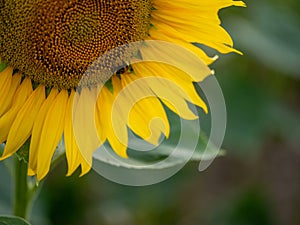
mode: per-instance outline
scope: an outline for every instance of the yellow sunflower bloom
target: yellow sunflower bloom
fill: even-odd
[[[107,141],[119,156],[125,157],[128,140],[127,126],[137,135],[150,143],[157,144],[161,133],[168,137],[170,131],[169,124],[163,105],[164,104],[185,119],[195,119],[195,115],[189,110],[186,100],[207,110],[206,106],[194,89],[193,82],[200,82],[208,75],[206,70],[197,77],[192,77],[177,68],[160,63],[150,62],[130,64],[130,60],[137,52],[142,58],[155,53],[155,49],[147,50],[145,46],[137,46],[133,47],[128,44],[145,40],[158,40],[173,43],[191,51],[199,57],[208,65],[215,60],[192,43],[198,43],[215,49],[221,53],[238,52],[234,49],[232,40],[228,33],[221,27],[218,13],[220,9],[231,6],[244,6],[243,1],[221,0],[81,0],[72,1],[66,0],[16,0],[6,1],[0,0],[0,60],[8,65],[0,74],[0,143],[6,143],[1,160],[9,157],[21,148],[26,141],[30,142],[28,165],[28,175],[32,176],[36,175],[39,180],[43,179],[49,171],[52,159],[58,144],[63,136],[68,164],[68,175],[72,174],[80,165],[84,175],[91,169],[91,157],[94,150]],[[75,133],[76,129],[71,118],[75,116],[91,116],[95,118],[97,134],[100,142],[91,141],[93,137],[88,137],[82,150]],[[114,71],[112,76],[104,73],[90,79],[88,83],[76,95],[75,91],[90,65],[100,57],[120,46],[117,54],[111,54],[102,61],[103,65],[108,66],[112,63],[121,69]],[[151,76],[170,80],[179,86],[185,93],[179,91],[162,80],[148,82],[126,94],[126,98],[114,105],[116,99],[122,90],[136,80]],[[149,91],[155,95],[135,103],[127,117],[125,108],[134,101],[135,95]],[[97,82],[110,79],[97,95]],[[164,122],[157,122],[154,128],[148,126],[152,119],[158,117]],[[92,111],[76,111],[76,108],[88,109],[96,101],[96,109]],[[118,113],[112,124],[111,117],[114,106]],[[165,99],[170,99],[178,104],[177,109]],[[79,126],[89,129],[89,124],[83,123]],[[171,53],[166,53],[165,57],[172,57]]]

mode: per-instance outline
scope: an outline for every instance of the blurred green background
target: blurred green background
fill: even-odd
[[[215,71],[225,96],[228,115],[227,131],[223,147],[227,150],[227,155],[216,159],[208,169],[203,172],[197,171],[198,163],[190,163],[176,175],[162,183],[146,187],[127,187],[110,182],[93,172],[79,179],[78,173],[69,178],[65,177],[66,169],[65,163],[50,174],[34,207],[33,225],[300,225],[300,49],[300,1],[290,0],[247,1],[248,8],[228,8],[220,12],[224,27],[229,31],[235,41],[235,47],[243,52],[244,56],[232,54],[223,56],[211,66]],[[11,188],[8,172],[0,163],[1,184],[0,189],[0,213],[9,213],[11,199],[8,194]]]

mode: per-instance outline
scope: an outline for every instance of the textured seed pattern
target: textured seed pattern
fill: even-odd
[[[3,61],[7,62],[12,66],[31,78],[36,83],[42,83],[49,87],[57,87],[61,89],[68,89],[75,88],[89,66],[97,59],[104,54],[120,46],[137,41],[143,40],[148,34],[150,23],[151,9],[152,5],[151,0],[0,0],[0,55]],[[102,59],[101,65],[119,67],[125,64],[136,52],[136,48],[125,46],[116,51],[112,51]],[[94,69],[99,69],[95,65]]]

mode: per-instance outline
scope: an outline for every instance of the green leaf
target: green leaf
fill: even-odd
[[[2,155],[4,151],[4,144],[0,144],[0,155]]]
[[[110,80],[106,81],[105,85],[112,94],[114,93],[112,82],[112,79],[108,79]]]
[[[19,217],[11,216],[0,216],[0,225],[30,225],[30,223]]]
[[[137,137],[132,132],[129,136],[129,147],[127,151],[128,158],[124,159],[116,155],[113,149],[107,143],[98,150],[94,155],[94,160],[98,163],[106,163],[113,166],[122,167],[130,169],[144,169],[157,170],[174,167],[185,164],[189,161],[211,160],[218,156],[224,155],[225,151],[217,148],[212,144],[208,144],[208,139],[205,133],[199,129],[197,121],[180,120],[178,116],[168,111],[168,116],[171,126],[170,138],[166,139],[162,137],[162,142],[156,147]],[[183,132],[182,125],[185,127]]]
[[[0,72],[1,72],[7,67],[7,63],[6,65],[5,63],[0,61]]]

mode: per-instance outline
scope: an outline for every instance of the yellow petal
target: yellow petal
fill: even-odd
[[[81,93],[76,92],[75,97],[75,101],[78,101],[76,107],[73,112],[74,119],[73,122],[73,128],[76,141],[80,151],[85,160],[91,165],[92,163],[92,156],[94,152],[101,144],[100,138],[98,136],[97,129],[95,123],[96,97],[96,88],[89,89],[87,88],[82,88]]]
[[[176,113],[181,117],[188,120],[192,120],[197,119],[197,117],[190,109],[185,99],[189,99],[189,96],[182,90],[180,86],[177,86],[177,85],[166,80],[166,81],[162,82],[161,79],[157,80],[152,79],[146,82],[151,86],[151,88],[156,94],[170,109]]]
[[[67,176],[69,176],[76,170],[79,165],[81,165],[82,171],[82,175],[87,173],[91,168],[91,166],[82,156],[77,145],[74,135],[72,122],[73,108],[77,106],[77,103],[74,103],[74,97],[75,93],[76,92],[72,91],[68,102],[65,120],[64,134],[64,138],[66,150],[66,154],[68,165],[68,171]]]
[[[207,56],[205,52],[201,49],[190,43],[185,39],[183,34],[177,31],[173,28],[172,27],[165,24],[161,23],[157,25],[156,26],[157,29],[153,29],[149,30],[151,39],[156,40],[168,41],[169,42],[180,45],[181,46],[194,53],[208,65],[214,62],[215,58],[214,58]],[[167,33],[169,34],[164,34]]]
[[[80,177],[88,173],[91,169],[91,164],[89,164],[86,160],[82,155],[83,154],[79,154],[79,160],[81,163],[81,172]]]
[[[164,77],[172,83],[173,83],[185,92],[189,98],[187,99],[186,100],[200,107],[204,110],[205,113],[209,112],[205,103],[200,97],[198,93],[197,93],[193,83],[194,81],[189,75],[175,67],[170,65],[160,63],[152,62],[144,62],[142,63],[137,63],[133,65],[134,70],[137,71],[145,77],[150,76]]]
[[[6,69],[1,72],[0,73],[0,102],[1,106],[0,112],[0,117],[3,113],[2,111],[4,111],[4,109],[2,109],[2,106],[5,102],[10,91],[10,88],[12,80],[12,75],[13,71],[11,67],[7,67]]]
[[[76,92],[72,91],[68,101],[65,118],[64,135],[64,140],[66,151],[66,155],[68,166],[68,171],[67,176],[70,176],[77,168],[80,164],[79,160],[78,162],[78,157],[79,149],[76,143],[73,132],[72,120],[73,108],[73,102],[75,93]]]
[[[245,6],[245,4],[241,1],[222,0],[214,1],[191,1],[182,0],[178,1],[176,0],[171,2],[169,1],[162,0],[154,2],[154,6],[157,10],[153,11],[151,21],[158,33],[164,33],[173,38],[175,36],[179,36],[187,42],[194,43],[200,43],[215,49],[223,53],[233,52],[242,53],[232,48],[233,42],[229,34],[221,27],[221,23],[218,17],[218,11],[223,8],[234,5],[237,6]],[[167,26],[170,28],[163,28],[160,26]],[[178,12],[175,17],[174,12]],[[162,41],[166,39],[158,39]],[[150,37],[151,35],[151,29],[150,31]]]
[[[142,65],[142,63],[138,68],[137,66],[136,74],[141,77],[144,76],[143,81],[146,83],[145,86],[149,86],[154,93],[173,111],[181,117],[185,119],[192,120],[196,119],[197,117],[190,109],[186,101],[190,99],[189,95],[181,88],[179,84],[160,76],[160,68],[158,62],[156,67],[155,64],[151,64],[156,68],[150,68]]]
[[[103,127],[103,124],[101,124],[101,117],[102,111],[101,113],[99,107],[96,107],[95,116],[95,123],[98,135],[101,141],[101,143],[104,143],[106,141],[106,137],[105,130]],[[102,90],[99,94],[99,98],[98,96],[97,101],[98,103],[99,99],[101,99],[100,95],[104,95],[103,94]]]
[[[97,100],[97,107],[99,112],[101,128],[103,128],[99,132],[103,132],[100,135],[104,136],[108,141],[113,149],[118,155],[122,157],[127,158],[126,148],[127,150],[128,137],[126,125],[122,119],[121,111],[116,110],[113,118],[112,111],[112,106],[115,101],[115,96],[104,86],[101,91]],[[116,96],[120,89],[120,79],[112,77],[113,81],[114,93]],[[118,122],[114,121],[117,127],[115,127],[118,131],[118,135],[113,128],[112,123],[114,117]]]
[[[10,85],[8,93],[5,95],[0,95],[0,106],[1,104],[0,113],[0,117],[9,110],[9,109],[12,105],[13,98],[15,93],[17,89],[20,84],[21,80],[21,75],[19,74],[14,74],[12,78],[11,85]]]
[[[132,131],[138,135],[145,140],[157,146],[162,133],[167,137],[169,136],[169,123],[165,112],[160,102],[157,98],[153,97],[149,97],[141,100],[135,104],[130,112],[128,124]]]
[[[45,90],[44,86],[40,85],[31,95],[20,110],[15,119],[9,132],[2,159],[10,156],[18,150],[25,142],[29,137],[31,133],[32,127],[37,115],[40,108],[45,99]]]
[[[203,81],[206,77],[212,73],[208,66],[196,55],[192,52],[185,48],[171,43],[165,42],[148,41],[146,46],[143,46],[140,50],[144,60],[149,61],[159,62],[171,65],[183,71],[190,76],[193,80],[198,82]],[[174,55],[179,56],[174,58]]]
[[[37,168],[37,179],[40,180],[44,178],[49,171],[52,158],[57,146],[59,141],[61,140],[64,126],[65,115],[66,107],[68,99],[68,93],[66,90],[62,90],[56,97],[47,114],[44,123],[43,127],[40,141],[38,149],[39,149],[38,153]]]
[[[128,119],[127,123],[132,130],[141,137],[152,144],[157,145],[160,137],[163,132],[168,138],[169,132],[169,124],[166,113],[157,97],[150,89],[145,87],[145,83],[140,83],[144,80],[139,80],[137,75],[132,75],[128,74],[122,78],[122,82],[125,89],[123,91],[124,95],[126,95],[123,100],[127,100]],[[134,83],[135,80],[138,83]]]
[[[39,148],[39,144],[41,137],[41,135],[46,116],[58,93],[58,89],[52,89],[49,95],[42,105],[38,113],[34,123],[33,126],[31,138],[30,148],[29,153],[28,174],[30,176],[34,176],[37,172],[37,161]]]
[[[23,106],[27,99],[31,94],[33,90],[32,91],[32,86],[31,82],[29,78],[26,78],[18,88],[14,96],[12,106],[0,119],[0,131],[1,129],[0,136],[0,143],[3,143],[6,139],[12,124],[17,114],[22,106]]]

